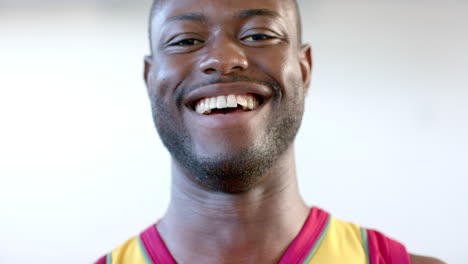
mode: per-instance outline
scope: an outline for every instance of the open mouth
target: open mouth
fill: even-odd
[[[246,93],[248,94],[236,95],[232,94],[220,96],[211,97],[207,97],[197,100],[191,104],[191,108],[199,114],[202,115],[229,114],[229,113],[240,112],[253,111],[263,104],[264,100],[262,96],[250,93]]]

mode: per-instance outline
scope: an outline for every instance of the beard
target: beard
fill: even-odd
[[[152,104],[153,120],[163,143],[177,163],[181,166],[189,180],[208,191],[228,193],[232,194],[245,192],[251,189],[262,180],[269,170],[273,168],[278,160],[286,151],[294,141],[301,124],[304,108],[304,98],[301,92],[301,86],[297,85],[287,102],[283,101],[283,106],[277,109],[277,113],[272,113],[266,123],[264,134],[260,141],[247,145],[244,150],[233,153],[229,152],[220,155],[205,157],[197,154],[193,148],[193,140],[188,131],[177,126],[183,126],[182,122],[176,123],[177,118],[172,115],[167,104],[154,95],[150,95]],[[281,98],[281,90],[276,82],[267,82],[255,81],[271,87],[274,92],[272,99],[278,103]]]

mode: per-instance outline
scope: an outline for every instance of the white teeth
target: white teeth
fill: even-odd
[[[237,103],[242,106],[244,110],[246,109],[248,104],[247,105],[247,101],[246,96],[240,95],[238,95],[237,98]]]
[[[237,108],[238,105],[242,106],[243,110],[247,111],[251,110],[255,110],[259,105],[259,101],[255,96],[251,95],[232,95],[231,95],[206,98],[202,99],[196,104],[195,109],[199,114],[206,114],[204,115],[210,114],[213,109]]]
[[[213,97],[209,99],[209,107],[210,109],[214,109],[217,108],[217,99],[214,97]]]
[[[247,100],[247,108],[250,109],[254,109],[254,103],[252,97],[248,97]]]
[[[207,114],[211,113],[211,109],[209,105],[210,103],[210,99],[208,98],[204,99],[202,99],[196,106],[196,112],[200,113],[201,114]]]
[[[223,109],[227,107],[227,101],[225,96],[218,96],[217,99],[217,105],[216,105],[218,109]]]
[[[195,108],[196,112],[198,112],[199,114],[203,114],[204,112],[204,105],[202,101],[201,103],[197,104],[196,109]]]
[[[211,112],[211,110],[209,106],[209,100],[207,99],[203,99],[202,101],[201,99],[200,107],[201,109],[200,110],[201,114],[205,114],[207,111]]]
[[[229,95],[227,98],[227,107],[234,108],[238,107],[237,106],[237,103],[236,96],[234,95]]]

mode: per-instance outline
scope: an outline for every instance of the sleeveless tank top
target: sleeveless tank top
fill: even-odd
[[[405,247],[400,243],[388,237],[377,231],[360,227],[355,224],[339,220],[320,208],[313,207],[306,221],[297,237],[291,243],[279,262],[279,264],[393,264],[410,264],[410,259]],[[97,261],[96,264],[177,264],[159,235],[155,223],[137,236],[132,238]]]

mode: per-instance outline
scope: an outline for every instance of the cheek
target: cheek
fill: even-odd
[[[180,119],[180,111],[176,104],[176,99],[174,91],[177,87],[178,81],[175,77],[178,76],[177,72],[172,71],[167,67],[172,67],[171,62],[166,61],[160,65],[156,60],[152,69],[148,83],[149,88],[148,89],[150,99],[152,106],[153,116],[158,127],[179,126],[176,121]],[[174,121],[172,123],[168,123],[169,119]]]
[[[284,89],[287,90],[287,93],[292,94],[296,97],[299,98],[304,96],[304,89],[303,78],[300,63],[296,53],[291,51],[288,55],[282,68],[282,75],[284,79]]]
[[[304,87],[302,75],[301,70],[299,63],[300,62],[294,61],[290,66],[286,68],[284,73],[286,80],[286,84],[285,89],[289,89],[292,94],[299,100],[304,98]]]
[[[153,95],[153,98],[157,98],[157,100],[165,105],[168,110],[174,115],[180,115],[182,110],[181,97],[181,91],[183,83],[192,72],[190,63],[187,63],[187,60],[181,56],[164,56],[158,55],[154,62],[152,70],[153,81],[151,86],[151,91]]]
[[[265,58],[270,58],[266,61],[263,61],[263,68],[266,73],[277,82],[278,82],[281,88],[281,96],[283,100],[291,100],[291,98],[300,98],[303,94],[303,88],[302,75],[300,65],[296,55],[292,52],[288,50],[282,50],[269,55],[264,55]]]
[[[170,97],[173,93],[174,89],[176,89],[177,85],[180,81],[181,77],[179,76],[183,76],[182,68],[177,67],[177,63],[173,60],[166,59],[163,59],[155,61],[155,65],[152,73],[154,77],[154,83],[152,87],[156,96],[164,98]]]

